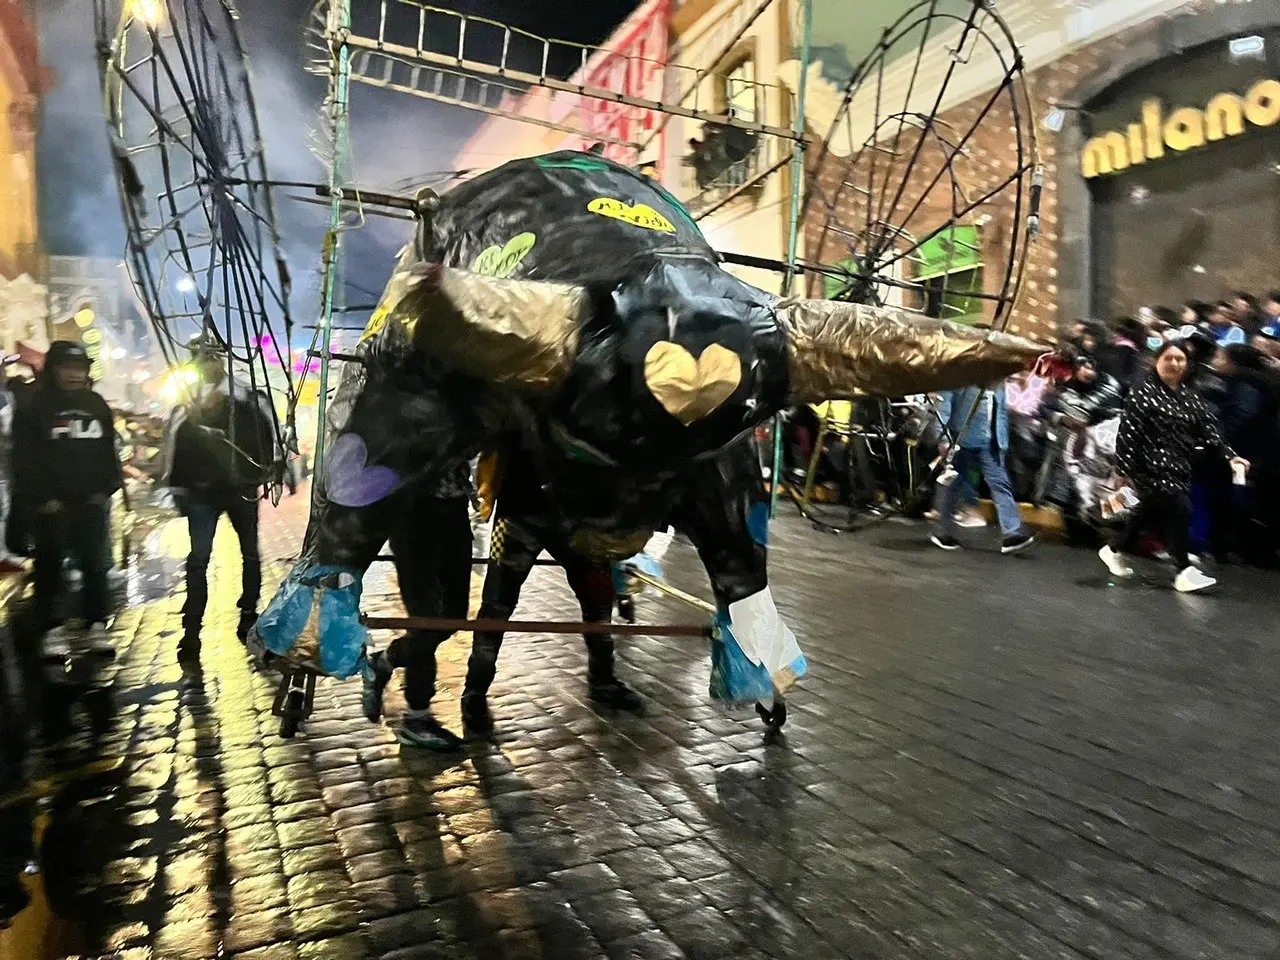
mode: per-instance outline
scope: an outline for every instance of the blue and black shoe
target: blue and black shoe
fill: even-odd
[[[439,752],[449,752],[461,749],[464,740],[434,719],[428,711],[411,711],[406,714],[396,732],[396,736],[400,743]]]

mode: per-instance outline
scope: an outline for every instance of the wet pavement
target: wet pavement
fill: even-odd
[[[177,665],[181,528],[155,536],[115,629],[121,656],[101,675],[116,703],[96,744],[79,717],[75,734],[41,760],[31,790],[41,873],[24,880],[33,902],[0,937],[0,960],[70,956],[173,960],[233,955],[248,960],[710,958],[1267,958],[1280,952],[1280,728],[1276,577],[1232,568],[1217,596],[1180,597],[1152,576],[1132,587],[1110,588],[1092,554],[1047,546],[1012,559],[984,550],[947,555],[928,546],[923,528],[892,525],[832,538],[788,517],[775,527],[774,595],[800,635],[811,662],[782,737],[766,743],[755,715],[727,716],[707,699],[707,653],[698,641],[621,641],[622,671],[648,702],[643,717],[596,712],[586,700],[584,650],[572,639],[509,636],[494,691],[495,739],[446,758],[400,747],[389,731],[360,718],[358,682],[320,684],[316,714],[296,740],[280,740],[270,709],[275,680],[254,674],[234,638],[238,564],[230,531],[220,532],[204,652],[198,670]],[[571,619],[578,613],[554,568],[535,571],[518,616]],[[305,506],[298,497],[264,517],[263,558],[280,560],[294,552]],[[443,647],[438,715],[456,728],[466,641]],[[691,593],[708,593],[691,548],[677,541],[666,558],[668,578]],[[637,602],[641,621],[692,622],[701,614],[649,595]]]

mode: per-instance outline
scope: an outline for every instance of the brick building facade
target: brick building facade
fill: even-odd
[[[1124,283],[1100,290],[1100,275],[1129,268],[1107,262],[1109,253],[1141,247],[1144,237],[1106,237],[1101,218],[1109,190],[1084,178],[1080,162],[1087,141],[1097,133],[1095,113],[1124,98],[1127,83],[1140,88],[1153,71],[1163,73],[1163,86],[1182,104],[1206,103],[1179,87],[1194,87],[1206,51],[1226,50],[1232,40],[1260,41],[1264,50],[1237,71],[1280,79],[1280,4],[1193,3],[1065,53],[1026,76],[1034,117],[1022,126],[1034,125],[1045,176],[1041,213],[1041,234],[1028,251],[1021,295],[1008,321],[1011,330],[1046,340],[1054,338],[1060,326],[1080,316],[1110,317],[1126,303]],[[921,198],[943,166],[944,146],[933,133],[906,127],[896,152],[910,156],[923,135],[926,139],[893,218],[885,216],[896,190],[883,200],[878,217],[908,231],[917,243],[951,220],[953,195],[962,210],[997,187],[1015,170],[1014,104],[1021,112],[1026,101],[988,90],[944,111],[937,128],[953,147],[995,95],[995,101],[947,175]],[[806,217],[806,250],[811,260],[833,264],[849,258],[848,238],[855,249],[868,224],[867,185],[875,198],[885,195],[873,176],[883,177],[896,123],[886,128],[877,148],[849,158],[830,156],[817,172],[822,194],[834,203],[827,208],[817,196]],[[1195,281],[1171,272],[1166,289],[1204,290],[1245,286],[1257,292],[1280,286],[1280,218],[1266,236],[1254,236],[1238,253],[1249,261],[1248,268],[1207,270],[1197,264],[1175,264],[1177,270],[1200,271]],[[959,222],[979,226],[983,290],[990,295],[1002,290],[1012,240],[1007,231],[1014,220],[1015,191],[1006,190],[969,211]],[[1206,143],[1198,165],[1247,168],[1254,184],[1263,173],[1275,174],[1275,195],[1259,199],[1280,211],[1280,125],[1249,131],[1252,159],[1241,160],[1235,143]],[[1185,156],[1166,156],[1159,176],[1176,202],[1182,175],[1208,177],[1200,194],[1214,200],[1213,170],[1189,173],[1192,150]],[[1154,245],[1162,220],[1147,210],[1146,219]],[[1134,182],[1123,187],[1140,203],[1148,189]],[[915,290],[902,295],[910,306],[924,305]],[[911,266],[906,264],[902,279],[911,279]],[[920,205],[908,222],[904,213]],[[1169,216],[1169,230],[1181,229]],[[1150,177],[1156,164],[1142,171]]]

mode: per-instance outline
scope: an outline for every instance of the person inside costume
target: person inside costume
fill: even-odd
[[[607,629],[616,600],[611,564],[594,562],[572,547],[560,530],[559,509],[547,492],[547,485],[532,458],[513,450],[505,455],[494,515],[494,526],[479,615],[480,619],[508,620],[514,612],[523,586],[543,548],[562,566],[568,584],[580,604],[583,622],[604,624],[604,630],[584,635],[588,660],[588,694],[593,701],[613,708],[635,711],[643,707],[640,698],[615,675],[615,643]],[[492,725],[486,697],[495,676],[504,633],[475,631],[462,699],[463,719],[472,730],[485,731]]]
[[[463,463],[435,484],[413,484],[396,495],[400,521],[391,529],[389,541],[394,558],[402,601],[409,616],[464,619],[468,610],[473,540],[470,514],[471,490],[470,465]],[[403,669],[403,691],[408,709],[395,733],[400,743],[437,750],[455,749],[463,741],[432,717],[430,706],[436,690],[437,648],[452,635],[449,631],[411,630],[392,642],[386,652],[372,654],[365,678],[363,702],[365,716],[376,723],[383,714],[383,693],[395,669]]]

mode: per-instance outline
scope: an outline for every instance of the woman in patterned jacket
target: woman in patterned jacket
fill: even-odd
[[[1117,468],[1140,499],[1122,533],[1098,554],[1115,577],[1129,577],[1134,573],[1123,555],[1135,551],[1142,533],[1151,530],[1161,537],[1178,570],[1174,585],[1179,592],[1195,592],[1217,583],[1191,563],[1188,554],[1192,465],[1198,447],[1229,459],[1238,476],[1248,470],[1249,463],[1235,454],[1223,439],[1211,412],[1186,381],[1190,362],[1187,346],[1181,341],[1169,341],[1157,351],[1153,372],[1132,391],[1124,406],[1117,442]]]

